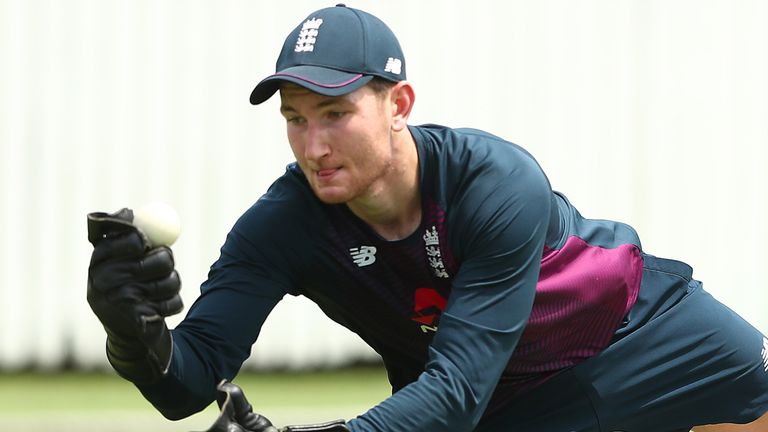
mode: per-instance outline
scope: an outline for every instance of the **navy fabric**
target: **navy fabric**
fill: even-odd
[[[482,421],[476,430],[478,432],[499,432],[503,431],[528,432],[551,432],[555,431],[570,432],[584,432],[599,431],[599,424],[591,402],[584,389],[574,375],[572,369],[560,373],[541,386],[528,393],[511,404],[503,411]]]
[[[166,416],[179,419],[200,410],[214,400],[216,383],[234,378],[259,335],[264,320],[285,294],[307,296],[331,319],[353,331],[382,356],[394,395],[347,424],[352,431],[430,431],[516,430],[560,430],[553,425],[569,425],[577,430],[591,430],[595,425],[655,432],[700,422],[750,420],[766,409],[765,375],[762,364],[763,335],[700,290],[687,265],[641,254],[635,232],[622,223],[584,219],[560,194],[555,193],[535,159],[518,146],[481,131],[430,126],[410,127],[419,152],[422,220],[418,229],[405,239],[387,242],[343,205],[326,205],[317,200],[296,163],[236,222],[186,318],[172,332],[175,344],[169,373],[161,382],[141,387],[142,393]],[[704,410],[697,418],[686,415]]]
[[[687,431],[695,425],[726,423],[749,423],[768,411],[768,375],[764,363],[764,335],[702,289],[701,283],[691,278],[691,268],[682,262],[645,256],[643,282],[639,298],[624,327],[618,331],[613,344],[597,356],[559,375],[515,401],[509,409],[483,421],[477,431],[489,431],[660,432]]]
[[[373,15],[357,9],[338,5],[319,10],[311,14],[287,36],[276,64],[275,73],[262,80],[254,89],[250,98],[251,104],[260,104],[272,96],[277,90],[280,81],[289,81],[322,95],[337,96],[354,91],[375,76],[394,82],[406,79],[405,59],[397,38],[385,23]]]

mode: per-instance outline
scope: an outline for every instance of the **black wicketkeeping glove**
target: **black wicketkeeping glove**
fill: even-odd
[[[264,416],[254,413],[241,388],[231,382],[223,381],[218,386],[217,401],[221,410],[220,416],[207,432],[349,432],[344,421],[340,420],[321,424],[288,426],[278,429]]]
[[[105,328],[107,335],[107,356],[114,369],[124,378],[137,383],[151,383],[166,373],[170,364],[173,343],[164,318],[180,312],[183,306],[179,293],[181,282],[175,269],[172,252],[168,247],[149,248],[145,236],[131,223],[134,214],[127,208],[114,213],[92,213],[88,215],[88,238],[94,247],[89,268],[87,298],[90,306]]]
[[[220,410],[220,414],[215,423],[205,432],[279,432],[266,417],[253,413],[252,407],[247,401],[241,388],[234,384],[225,380],[220,383],[217,387],[217,400]]]

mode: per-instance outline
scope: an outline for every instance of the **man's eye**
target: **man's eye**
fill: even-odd
[[[337,119],[342,117],[347,113],[343,112],[333,111],[328,114],[330,118]]]
[[[286,118],[286,120],[288,123],[296,125],[303,124],[305,121],[303,117],[290,117]]]

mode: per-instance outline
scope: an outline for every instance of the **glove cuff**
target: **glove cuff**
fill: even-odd
[[[172,336],[164,321],[160,319],[160,323],[156,324],[155,334],[151,341],[142,341],[138,339],[129,340],[116,335],[107,330],[108,336],[106,346],[107,358],[114,369],[121,377],[137,384],[150,384],[155,382],[166,375],[169,369],[172,358],[173,346]]]

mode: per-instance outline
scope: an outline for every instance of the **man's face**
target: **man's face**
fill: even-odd
[[[391,138],[391,112],[388,95],[378,95],[366,86],[346,95],[335,97],[323,96],[295,85],[286,84],[281,86],[281,112],[287,122],[287,135],[293,152],[313,191],[321,201],[331,204],[345,203],[374,194],[392,167],[393,157]]]

